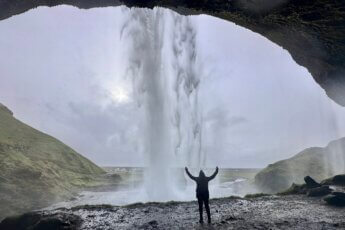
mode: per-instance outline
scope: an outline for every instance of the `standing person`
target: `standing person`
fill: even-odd
[[[215,178],[218,173],[218,167],[216,167],[216,171],[209,177],[206,176],[202,170],[201,169],[198,177],[194,177],[194,176],[190,174],[187,167],[185,167],[185,170],[188,176],[197,183],[196,192],[196,196],[198,200],[199,208],[200,219],[199,222],[203,224],[203,204],[205,204],[205,208],[207,213],[208,219],[208,223],[211,223],[211,218],[209,206],[209,197],[208,182],[213,179]]]

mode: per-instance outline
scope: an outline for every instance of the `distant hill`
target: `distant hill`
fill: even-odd
[[[94,178],[99,175],[105,173],[102,169],[58,140],[31,127],[21,122],[13,117],[13,113],[6,107],[0,103],[0,220],[5,216],[16,214],[36,208],[42,207],[55,201],[70,197],[77,188],[90,185],[94,182]]]
[[[328,178],[337,174],[345,173],[345,138],[343,138],[331,142],[324,148],[318,147],[314,147],[306,149],[291,158],[274,163],[269,165],[261,171],[255,176],[255,183],[263,192],[274,193],[287,189],[293,183],[301,184],[304,183],[303,178],[308,175],[319,181]]]

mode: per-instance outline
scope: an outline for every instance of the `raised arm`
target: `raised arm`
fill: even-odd
[[[196,177],[192,176],[189,171],[187,167],[185,167],[185,170],[187,174],[192,180],[196,181]]]
[[[209,177],[208,178],[209,181],[215,178],[218,173],[219,169],[218,171],[218,167],[216,167],[216,169],[214,173]]]

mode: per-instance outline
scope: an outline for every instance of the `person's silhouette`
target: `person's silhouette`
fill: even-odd
[[[205,208],[207,213],[208,219],[208,223],[211,223],[211,218],[209,206],[209,197],[208,182],[213,179],[215,178],[218,173],[218,167],[216,167],[216,171],[209,177],[205,176],[204,172],[201,169],[198,177],[194,177],[194,176],[190,174],[187,167],[185,167],[185,170],[188,176],[197,183],[196,192],[196,196],[198,200],[199,208],[200,219],[199,222],[203,224],[203,204],[205,204]]]

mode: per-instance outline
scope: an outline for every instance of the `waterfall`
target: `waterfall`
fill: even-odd
[[[202,151],[202,122],[198,99],[198,89],[202,75],[201,66],[198,62],[196,47],[196,29],[189,17],[181,16],[171,12],[164,11],[158,7],[153,10],[143,9],[128,9],[128,17],[121,29],[121,38],[127,49],[124,55],[127,60],[127,67],[126,76],[133,81],[133,94],[142,116],[141,140],[146,161],[147,168],[145,176],[145,187],[150,200],[167,200],[176,197],[177,182],[182,173],[176,173],[178,167],[190,166],[199,169],[205,162],[205,157]]]

